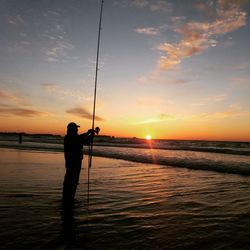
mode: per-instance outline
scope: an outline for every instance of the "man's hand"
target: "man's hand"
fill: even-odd
[[[101,128],[97,127],[94,129],[89,129],[87,133],[92,135],[93,137],[94,135],[99,133],[100,129]]]
[[[93,136],[95,135],[95,130],[91,129],[89,129],[87,133]]]

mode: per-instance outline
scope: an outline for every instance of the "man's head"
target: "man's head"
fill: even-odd
[[[70,122],[67,126],[67,133],[77,133],[78,129],[79,126],[80,128],[80,126],[73,122]]]

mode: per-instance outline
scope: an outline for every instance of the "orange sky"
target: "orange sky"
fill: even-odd
[[[200,2],[194,1],[162,1],[158,0],[138,1],[111,1],[104,3],[103,26],[101,40],[97,95],[96,118],[96,125],[101,127],[101,134],[119,137],[135,137],[144,138],[149,134],[152,138],[250,141],[250,77],[249,14],[250,4],[246,1],[221,0]],[[80,124],[82,132],[90,128],[92,115],[96,49],[100,1],[80,1],[73,4],[62,0],[58,5],[45,0],[42,6],[35,2],[30,6],[24,1],[4,1],[2,6],[0,32],[5,35],[0,37],[0,132],[11,132],[65,134],[67,124],[72,121]]]

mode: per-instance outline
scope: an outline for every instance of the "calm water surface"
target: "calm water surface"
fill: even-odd
[[[64,174],[64,162],[63,153],[34,152],[5,149],[0,149],[0,231],[1,249],[249,249],[250,241],[249,235],[250,229],[250,181],[249,176],[245,176],[207,171],[193,170],[103,158],[99,157],[94,157],[94,165],[91,171],[90,200],[87,204],[87,196],[86,169],[83,169],[74,209],[63,209],[61,205],[61,191]]]

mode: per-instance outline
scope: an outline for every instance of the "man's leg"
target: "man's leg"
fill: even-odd
[[[66,173],[64,178],[63,189],[63,201],[67,203],[69,203],[73,201],[74,199],[74,174],[71,167],[70,169],[69,166],[66,170]]]
[[[79,181],[81,169],[81,165],[82,163],[83,162],[80,161],[76,162],[74,168],[75,166],[74,171],[73,181],[73,185],[72,189],[73,187],[72,194],[74,198],[75,196],[76,191],[78,184],[79,186]]]

